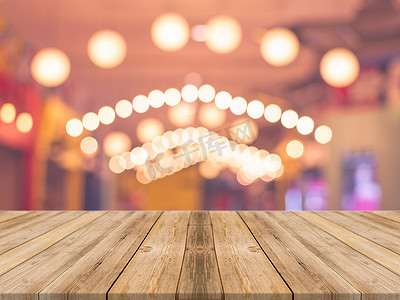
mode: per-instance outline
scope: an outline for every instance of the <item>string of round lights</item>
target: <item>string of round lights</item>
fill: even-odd
[[[15,120],[15,125],[18,131],[22,133],[27,133],[31,131],[33,127],[33,120],[32,115],[26,112],[23,112],[17,115],[17,112],[15,106],[11,103],[4,103],[0,108],[0,121],[6,124],[10,124],[14,122]]]
[[[252,119],[256,120],[264,116],[265,121],[272,123],[276,123],[280,120],[282,125],[287,129],[296,128],[301,135],[309,135],[314,131],[315,125],[313,119],[308,116],[299,117],[297,113],[293,110],[288,110],[284,111],[276,104],[270,104],[265,107],[261,101],[255,100],[248,102],[243,97],[237,97],[233,98],[228,92],[224,91],[216,93],[214,88],[210,84],[206,84],[198,88],[193,85],[185,85],[181,91],[174,88],[169,89],[164,92],[157,90],[151,91],[148,96],[142,95],[135,96],[131,102],[125,99],[118,101],[114,108],[107,106],[102,107],[97,114],[93,112],[89,112],[83,116],[82,120],[74,119],[69,120],[67,124],[67,133],[72,136],[77,137],[83,132],[83,128],[89,131],[93,131],[99,128],[100,123],[106,125],[113,123],[116,117],[125,118],[130,117],[133,111],[140,114],[147,112],[150,107],[155,108],[159,108],[166,104],[171,107],[168,113],[171,121],[177,126],[187,126],[193,121],[196,111],[190,104],[199,99],[206,104],[200,108],[199,114],[199,118],[206,127],[217,127],[221,124],[214,124],[214,121],[225,120],[225,111],[229,109],[233,114],[239,116],[246,113]],[[332,131],[325,125],[318,127],[315,133],[315,137],[316,141],[322,144],[328,143],[332,137]],[[139,126],[142,128],[151,128],[158,127],[157,132],[152,135],[154,136],[163,131],[163,127],[158,120],[152,120],[152,126]],[[147,134],[140,134],[139,130],[137,136],[143,143]],[[214,100],[215,107],[208,104]],[[210,115],[214,116],[210,126]],[[181,117],[175,118],[176,114]]]

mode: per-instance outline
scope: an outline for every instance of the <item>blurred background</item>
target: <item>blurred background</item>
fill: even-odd
[[[0,209],[129,209],[186,210],[208,209],[317,210],[334,209],[357,210],[400,209],[399,189],[400,163],[400,0],[253,0],[197,1],[175,0],[162,1],[114,0],[0,0]]]

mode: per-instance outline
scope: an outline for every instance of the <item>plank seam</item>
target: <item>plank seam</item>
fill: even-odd
[[[109,293],[110,291],[123,273],[138,251],[143,244],[146,239],[152,230],[155,225],[163,214],[165,212],[161,212],[149,229],[147,233],[143,239],[140,243],[135,251],[129,259],[126,264],[122,269],[118,276],[116,278],[113,282],[110,287],[107,291],[105,295],[106,295],[106,300],[110,299],[109,298]]]
[[[287,282],[270,259],[265,251],[258,241],[248,225],[244,220],[238,210],[236,212],[239,217],[243,222],[246,226],[256,242],[262,251],[273,267],[285,284],[290,291],[292,295],[292,300],[294,300],[294,293],[293,291]]]

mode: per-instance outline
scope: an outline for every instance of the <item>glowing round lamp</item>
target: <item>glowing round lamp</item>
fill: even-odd
[[[6,103],[2,105],[0,109],[0,121],[2,121],[4,123],[8,124],[12,123],[15,119],[16,115],[16,110],[14,105],[10,103]]]
[[[181,100],[181,95],[180,91],[174,88],[169,88],[171,89],[166,90],[164,94],[165,96],[165,103],[170,106],[175,106],[179,104]]]
[[[54,48],[44,48],[37,53],[34,57],[31,63],[30,69],[32,75],[36,82],[45,87],[56,87],[60,85],[65,82],[68,77],[70,73],[71,66],[70,61],[66,54],[62,51],[58,49]]]
[[[299,133],[303,135],[307,135],[311,133],[313,131],[314,127],[314,122],[311,118],[307,116],[302,116],[304,117],[299,118],[296,126]]]
[[[204,104],[200,107],[199,114],[199,119],[200,121],[205,127],[210,128],[217,128],[221,126],[225,121],[226,117],[226,115],[225,111],[221,110],[211,103],[207,103],[209,104]]]
[[[32,116],[28,113],[22,113],[18,115],[16,122],[16,126],[19,131],[23,133],[27,133],[30,132],[33,126],[33,120]]]
[[[70,136],[75,137],[79,136],[83,131],[83,125],[81,121],[77,119],[72,119],[68,121],[66,125],[66,131]]]
[[[228,16],[217,16],[208,21],[206,25],[206,40],[205,42],[208,48],[214,52],[219,53],[227,53],[231,52],[237,48],[241,41],[242,36],[242,32],[240,24],[233,18]]]
[[[109,106],[105,106],[101,108],[100,109],[98,113],[99,120],[102,124],[107,125],[111,124],[115,119],[115,112],[113,108]]]
[[[297,56],[298,56],[300,44],[298,39],[296,35],[291,31],[285,28],[278,27],[266,31],[266,33],[262,36],[260,44],[260,51],[262,56],[265,61],[274,66],[284,66],[289,64],[294,61]]]
[[[156,46],[162,50],[167,51],[175,51],[179,50],[185,46],[189,39],[190,34],[188,22],[181,16],[177,14],[173,13],[168,13],[162,15],[155,20],[152,26],[151,31],[151,35],[152,39]]]
[[[148,96],[149,105],[154,108],[160,108],[165,102],[165,97],[164,93],[159,90],[154,90],[150,92]]]
[[[334,87],[345,87],[353,83],[358,77],[360,69],[359,62],[357,58],[354,53],[347,49],[343,48],[336,48],[327,52],[322,58],[320,64],[320,72],[322,77],[325,82]]]
[[[139,95],[135,97],[132,102],[133,108],[137,113],[142,113],[146,112],[149,108],[150,105],[147,97],[143,95]]]
[[[207,103],[212,101],[213,99],[214,101],[215,93],[215,89],[210,85],[207,84],[202,86],[199,89],[199,99],[204,102]]]
[[[136,134],[140,142],[144,143],[149,142],[150,142],[157,136],[158,136],[162,135],[164,131],[164,127],[162,123],[157,119],[151,118],[147,118],[142,120],[138,123],[136,130]]]
[[[264,115],[266,120],[271,123],[275,123],[280,120],[282,112],[280,107],[279,106],[274,104],[269,104],[265,109]]]
[[[188,84],[182,88],[182,99],[186,101],[187,102],[194,102],[198,97],[198,91],[197,87],[191,84]]]
[[[109,162],[109,167],[112,172],[116,174],[119,174],[125,171],[126,163],[124,165],[124,160],[118,155],[112,157]]]
[[[90,112],[88,113],[83,116],[82,121],[84,128],[90,131],[96,130],[99,126],[99,118],[96,113]]]
[[[288,110],[284,112],[283,111],[281,118],[281,122],[284,127],[289,128],[287,129],[294,128],[297,124],[298,119],[298,115],[295,111],[291,110]]]
[[[127,49],[127,45],[125,40],[122,35],[117,32],[110,30],[101,30],[93,34],[88,43],[87,51],[90,59],[97,67],[108,69],[113,68],[121,64],[126,57]]]
[[[132,103],[131,105],[130,101],[124,99],[117,102],[115,109],[116,114],[121,118],[126,118],[130,116],[132,114],[133,110]]]
[[[252,100],[254,101],[249,102],[247,108],[247,112],[249,116],[253,119],[257,119],[261,118],[264,114],[264,105],[261,101],[257,100]]]
[[[302,156],[304,151],[304,147],[302,143],[300,141],[296,140],[292,140],[287,144],[286,149],[287,154],[292,158],[298,158]]]
[[[230,109],[233,114],[237,115],[241,115],[245,113],[247,109],[247,102],[244,98],[240,97],[236,97],[234,98],[233,98],[231,103],[230,105]]]
[[[96,139],[92,137],[88,136],[90,137],[84,137],[86,138],[82,139],[80,146],[82,152],[87,155],[90,156],[94,155],[97,152],[98,148],[98,143]]]
[[[315,138],[319,144],[325,144],[329,142],[332,138],[332,131],[328,126],[324,125],[322,125],[317,128],[315,132]]]
[[[128,151],[131,147],[131,140],[129,136],[122,132],[117,131],[109,133],[105,136],[103,143],[103,149],[105,154],[110,157],[117,155],[119,155],[126,151]]]
[[[232,101],[232,97],[229,93],[225,91],[220,91],[222,92],[217,93],[214,100],[215,104],[219,109],[224,110],[228,109],[230,106]]]

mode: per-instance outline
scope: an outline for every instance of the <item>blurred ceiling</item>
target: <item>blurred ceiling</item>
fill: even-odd
[[[400,51],[400,16],[389,0],[252,0],[244,1],[235,0],[225,1],[205,0],[199,1],[177,0],[162,1],[154,0],[141,1],[125,0],[28,0],[1,0],[0,5],[1,12],[19,34],[35,48],[54,46],[63,49],[71,59],[72,67],[71,75],[66,84],[74,87],[74,97],[68,101],[78,112],[97,111],[101,105],[113,105],[121,98],[131,99],[138,94],[146,94],[153,89],[181,88],[185,83],[185,77],[188,73],[195,72],[201,75],[204,83],[210,83],[218,90],[228,90],[232,95],[248,97],[257,92],[264,92],[287,97],[294,90],[320,81],[318,64],[323,53],[333,47],[344,46],[353,50],[363,62],[371,59],[378,60]],[[222,14],[236,17],[242,26],[243,36],[241,44],[234,52],[222,55],[211,52],[204,44],[192,40],[181,50],[171,53],[163,52],[154,45],[150,36],[151,25],[155,18],[164,12],[176,12],[184,16],[191,26],[206,23],[211,17]],[[287,67],[274,67],[267,64],[260,55],[257,42],[257,29],[284,25],[294,30],[300,39],[301,49],[298,58]],[[128,53],[124,62],[115,69],[107,70],[100,69],[91,63],[86,52],[87,41],[95,31],[108,28],[118,31],[127,39]],[[166,107],[152,114],[164,119]],[[136,120],[124,121],[126,128],[133,128]]]

